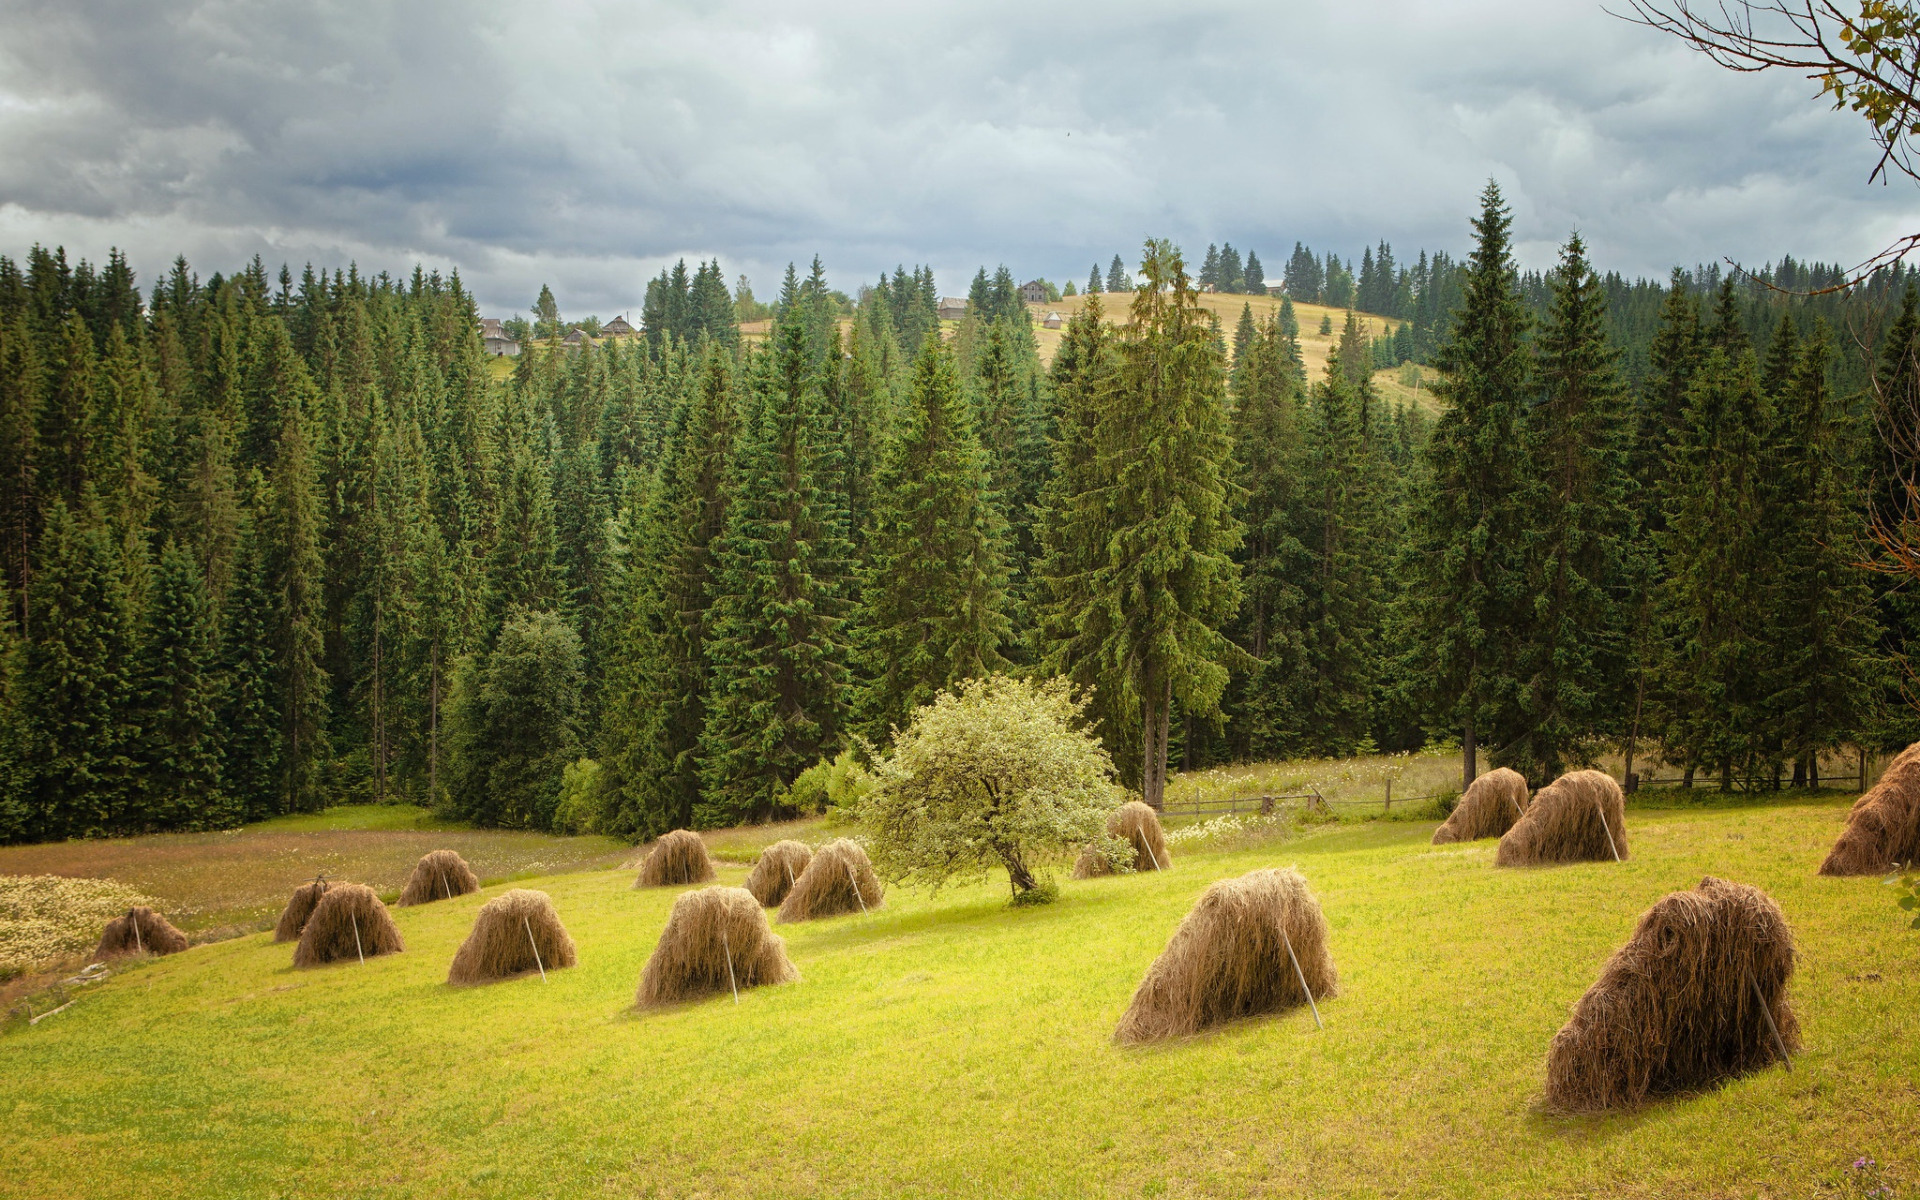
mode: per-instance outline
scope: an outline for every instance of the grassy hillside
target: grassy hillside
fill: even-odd
[[[1518,872],[1491,869],[1492,843],[1430,848],[1430,824],[1345,825],[1280,842],[1178,853],[1171,873],[1071,883],[1051,908],[1008,910],[1002,883],[928,896],[895,891],[881,912],[783,928],[802,982],[640,1016],[628,1005],[675,891],[630,891],[627,871],[580,872],[543,881],[581,949],[579,968],[477,989],[451,990],[441,981],[483,895],[396,912],[408,952],[367,964],[294,972],[288,948],[254,935],[127,967],[64,1013],[0,1038],[0,1195],[9,1196],[1115,1196],[1809,1196],[1840,1183],[1857,1157],[1875,1157],[1903,1188],[1920,1176],[1920,947],[1876,880],[1821,880],[1811,872],[1842,821],[1844,799],[1710,810],[1633,810],[1631,862]],[[1535,1113],[1547,1040],[1647,904],[1709,872],[1769,888],[1793,923],[1802,955],[1792,989],[1807,1041],[1792,1073],[1776,1070],[1630,1114],[1578,1121]],[[1323,1005],[1324,1033],[1302,1011],[1147,1050],[1116,1050],[1108,1037],[1141,974],[1206,883],[1261,866],[1293,864],[1308,874],[1330,919],[1343,990]],[[740,883],[745,867],[724,864],[722,882]]]

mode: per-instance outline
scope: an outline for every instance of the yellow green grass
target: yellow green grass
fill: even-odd
[[[1814,800],[1767,807],[1632,811],[1633,861],[1521,872],[1492,869],[1492,842],[1430,848],[1426,823],[1344,826],[1248,849],[1184,852],[1171,872],[1070,883],[1052,907],[1009,910],[1002,883],[930,896],[895,892],[877,913],[781,928],[803,982],[639,1016],[628,1005],[677,889],[629,891],[630,872],[611,870],[540,879],[581,950],[578,968],[482,988],[449,990],[441,980],[479,905],[502,889],[397,912],[408,952],[367,964],[294,972],[288,948],[251,935],[130,967],[39,1026],[0,1037],[0,1195],[11,1196],[1103,1196],[1804,1196],[1827,1193],[1857,1156],[1876,1157],[1903,1189],[1915,1180],[1920,1122],[1920,948],[1877,879],[1825,880],[1812,873],[1845,813],[1842,800]],[[1708,872],[1768,888],[1794,925],[1802,958],[1791,989],[1807,1038],[1794,1067],[1599,1120],[1536,1113],[1546,1042],[1647,905]],[[1115,1049],[1108,1038],[1138,979],[1207,882],[1265,865],[1298,865],[1329,917],[1343,993],[1323,1006],[1324,1033],[1301,1011],[1150,1049]],[[722,863],[721,883],[739,884],[745,865]]]

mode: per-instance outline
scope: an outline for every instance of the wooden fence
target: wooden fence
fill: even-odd
[[[1434,795],[1394,796],[1391,781],[1387,781],[1380,799],[1328,799],[1312,784],[1307,792],[1239,796],[1181,804],[1169,803],[1163,812],[1170,816],[1203,816],[1235,815],[1245,812],[1266,815],[1285,805],[1297,802],[1302,808],[1329,811],[1336,808],[1348,809],[1380,807],[1383,814],[1391,813],[1396,802],[1404,806],[1434,799]]]

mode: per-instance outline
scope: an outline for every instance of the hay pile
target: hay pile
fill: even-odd
[[[344,960],[351,961],[404,951],[404,942],[387,909],[371,888],[360,884],[334,884],[326,890],[306,922],[294,953],[293,966],[308,967]]]
[[[880,906],[884,899],[884,890],[863,848],[856,842],[842,838],[828,842],[814,855],[780,906],[777,919],[783,924],[855,912],[866,912]]]
[[[330,886],[322,876],[294,890],[275,927],[273,941],[277,943],[297,940],[316,906]]]
[[[1606,774],[1592,769],[1568,773],[1538,792],[1524,814],[1501,839],[1496,853],[1495,866],[1523,866],[1584,861],[1612,862],[1630,857],[1624,825],[1624,796],[1618,783]]]
[[[480,891],[480,881],[463,858],[455,851],[442,849],[430,852],[419,860],[396,902],[396,906],[411,906]]]
[[[577,965],[576,947],[560,921],[550,897],[542,891],[514,888],[487,902],[478,910],[472,931],[455,955],[446,982],[458,985],[476,984]]]
[[[1906,748],[1890,763],[1880,780],[1856,801],[1849,814],[1845,828],[1818,870],[1821,875],[1842,876],[1889,873],[1898,867],[1920,863],[1920,742]]]
[[[1308,1003],[1299,986],[1303,975],[1315,1001],[1337,994],[1338,975],[1329,951],[1327,923],[1303,876],[1291,869],[1261,869],[1238,878],[1216,882],[1205,891],[1150,968],[1114,1034],[1115,1042],[1134,1043],[1190,1034],[1226,1021]]]
[[[93,956],[94,961],[135,954],[165,955],[181,952],[188,948],[188,940],[184,934],[150,907],[137,905],[129,908],[126,914],[108,921]]]
[[[814,853],[805,843],[789,839],[778,841],[764,850],[750,873],[745,886],[764,907],[780,905],[811,861]]]
[[[675,902],[656,949],[644,969],[635,1003],[643,1009],[746,988],[797,981],[799,974],[785,953],[784,940],[773,933],[758,900],[744,888],[710,887],[682,894]]]
[[[1628,943],[1613,955],[1550,1045],[1546,1102],[1557,1110],[1587,1112],[1640,1103],[1648,1096],[1696,1089],[1769,1065],[1782,1057],[1774,1031],[1790,1050],[1799,1044],[1797,1022],[1785,994],[1793,966],[1793,940],[1779,907],[1759,889],[1706,876],[1695,890],[1670,893],[1646,912]]]
[[[1502,767],[1480,776],[1472,782],[1454,810],[1432,836],[1431,842],[1436,845],[1502,836],[1524,815],[1529,803],[1529,794],[1525,778],[1518,772]]]
[[[714,867],[703,842],[696,833],[686,830],[675,830],[662,836],[642,864],[635,887],[674,886],[712,881],[715,877]]]
[[[1118,808],[1109,817],[1106,828],[1109,835],[1132,844],[1134,852],[1133,871],[1166,870],[1172,865],[1172,859],[1157,813],[1148,805],[1139,801],[1129,801]],[[1081,852],[1072,871],[1072,878],[1083,879],[1112,874],[1112,867],[1108,859],[1091,846]]]

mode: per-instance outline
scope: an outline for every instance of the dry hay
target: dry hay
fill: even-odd
[[[1453,811],[1433,835],[1431,841],[1435,845],[1503,836],[1523,816],[1529,803],[1529,793],[1525,777],[1509,768],[1502,767],[1480,776],[1471,783]]]
[[[1502,837],[1496,853],[1495,866],[1523,866],[1584,861],[1612,862],[1630,857],[1624,825],[1624,795],[1618,783],[1602,771],[1582,770],[1564,775],[1538,792],[1522,817]]]
[[[329,886],[323,877],[317,877],[313,882],[303,885],[295,890],[280,916],[275,928],[273,939],[275,943],[295,941],[299,938],[310,916]]]
[[[1819,874],[1831,876],[1883,874],[1920,861],[1920,742],[1906,748],[1889,764],[1879,781],[1853,803],[1846,826],[1819,869]]]
[[[740,989],[796,981],[800,975],[786,955],[783,939],[773,933],[759,902],[747,889],[715,886],[688,892],[677,898],[656,948],[644,969],[636,996],[636,1005],[643,1008],[676,1003]]]
[[[763,906],[777,906],[783,901],[811,861],[814,852],[805,843],[786,838],[764,849],[744,885]]]
[[[352,961],[405,950],[404,942],[387,909],[372,888],[359,884],[342,883],[329,886],[306,922],[293,956],[294,967],[309,967],[343,960]]]
[[[697,834],[687,830],[675,830],[662,836],[642,864],[635,887],[674,886],[712,881],[715,877],[714,868],[703,841]]]
[[[1191,1034],[1232,1019],[1281,1010],[1309,1002],[1299,986],[1302,974],[1315,1001],[1337,994],[1338,974],[1330,954],[1327,923],[1303,876],[1294,870],[1268,868],[1208,886],[1149,969],[1113,1036],[1118,1043],[1135,1043]]]
[[[396,902],[396,906],[411,906],[480,891],[480,881],[463,858],[455,851],[443,849],[430,852],[419,860]]]
[[[1612,956],[1550,1045],[1545,1102],[1555,1110],[1587,1112],[1640,1103],[1649,1096],[1699,1089],[1766,1066],[1782,1058],[1774,1030],[1789,1049],[1799,1046],[1798,1024],[1785,996],[1794,956],[1792,935],[1778,906],[1760,889],[1707,876],[1695,890],[1670,893],[1645,913],[1628,943]]]
[[[879,907],[884,899],[884,890],[864,849],[856,842],[842,838],[828,842],[815,853],[780,906],[777,919],[781,923],[790,923],[854,912],[864,912]]]
[[[1166,870],[1172,865],[1171,855],[1157,812],[1141,801],[1128,801],[1108,816],[1107,835],[1129,843],[1134,849],[1133,871]],[[1085,879],[1114,873],[1110,861],[1091,845],[1081,852],[1072,871],[1072,878]]]
[[[542,891],[515,888],[487,902],[479,908],[472,931],[454,956],[446,981],[453,985],[476,984],[577,965],[576,946],[560,921],[550,897]]]
[[[165,955],[181,952],[188,948],[187,936],[149,906],[134,905],[123,915],[108,921],[93,956],[94,961],[135,954]]]

